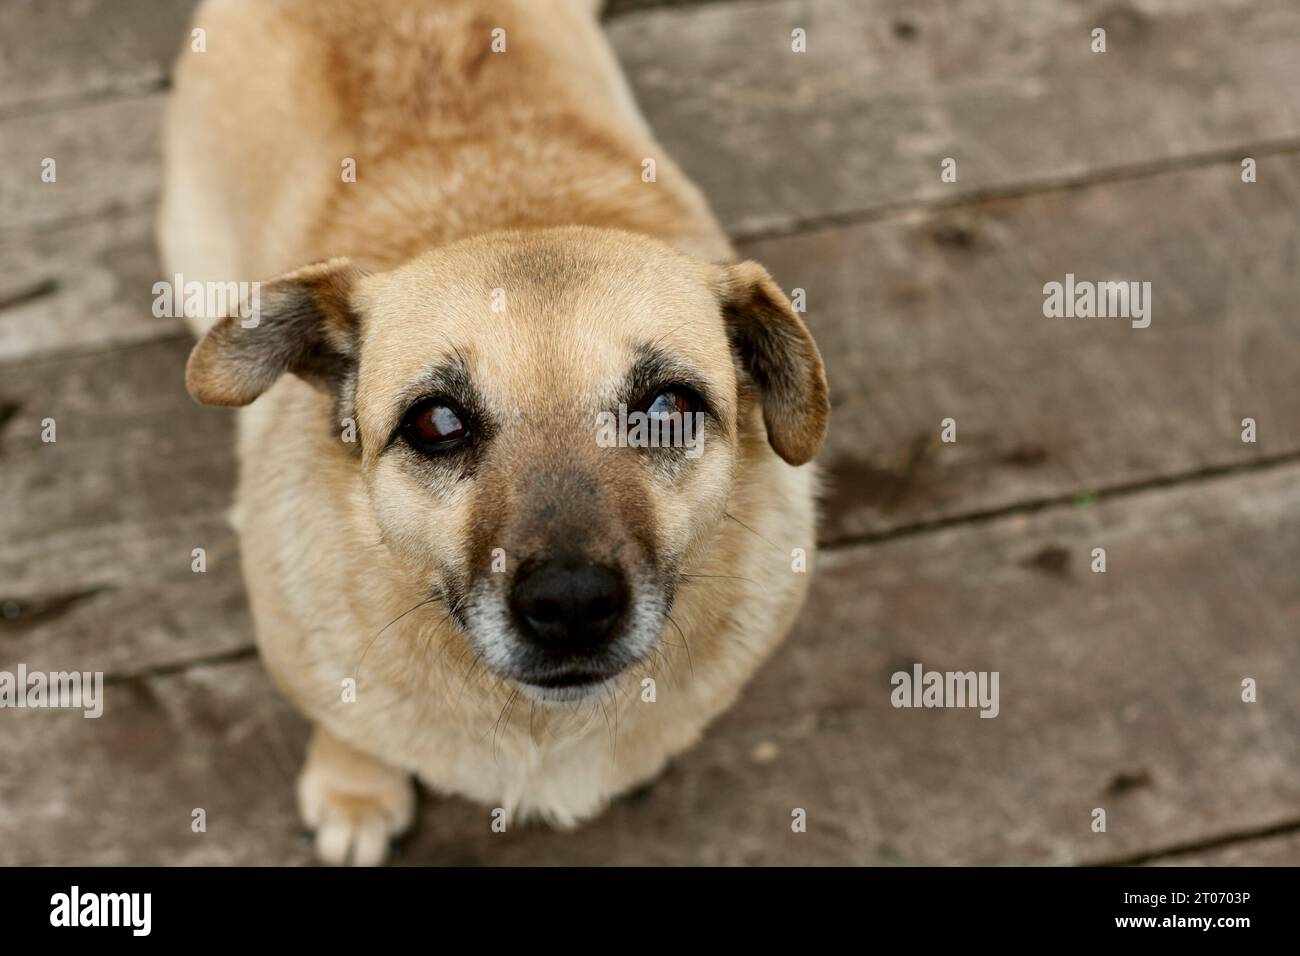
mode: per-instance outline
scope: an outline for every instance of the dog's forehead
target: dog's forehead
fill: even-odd
[[[361,388],[372,397],[400,394],[431,367],[453,360],[467,364],[478,386],[505,403],[535,397],[539,389],[560,387],[570,391],[602,391],[623,375],[640,350],[648,346],[669,351],[707,374],[729,368],[726,338],[706,266],[654,243],[578,229],[463,243],[426,255],[392,272],[368,280],[361,295],[367,316]]]

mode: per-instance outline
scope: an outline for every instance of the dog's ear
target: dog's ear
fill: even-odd
[[[793,466],[809,462],[819,451],[827,430],[830,410],[827,385],[821,357],[813,338],[784,293],[762,266],[752,260],[722,267],[716,285],[726,329],[735,359],[759,390],[769,442],[778,455]]]
[[[251,403],[287,371],[340,398],[355,378],[360,323],[350,301],[354,285],[361,273],[344,258],[301,268],[256,287],[251,308],[219,320],[194,347],[187,363],[186,386],[191,396],[202,405],[241,406]]]

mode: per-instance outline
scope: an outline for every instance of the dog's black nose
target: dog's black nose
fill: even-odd
[[[605,565],[577,560],[549,560],[521,568],[513,587],[510,600],[511,609],[521,629],[531,638],[558,651],[590,650],[611,640],[628,604],[628,587],[622,572]]]

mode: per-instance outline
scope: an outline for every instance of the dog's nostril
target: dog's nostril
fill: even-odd
[[[562,619],[564,613],[559,603],[554,601],[542,600],[536,602],[528,611],[528,618],[541,623],[553,623]]]
[[[579,561],[548,561],[524,567],[515,581],[510,598],[511,609],[521,629],[529,638],[557,649],[575,650],[592,648],[610,640],[628,603],[628,589],[624,576],[616,569],[605,565]]]
[[[590,616],[594,619],[600,620],[614,615],[619,611],[615,601],[611,598],[606,597],[604,598],[599,598],[591,603],[589,610]]]

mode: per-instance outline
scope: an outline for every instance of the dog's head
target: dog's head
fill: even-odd
[[[195,347],[186,373],[190,393],[203,404],[245,405],[290,371],[332,395],[337,420],[355,419],[354,465],[386,544],[421,587],[442,598],[485,665],[537,700],[579,700],[649,653],[661,635],[684,562],[724,517],[746,434],[764,428],[772,451],[794,466],[810,461],[821,445],[829,416],[821,358],[807,329],[766,271],[752,262],[719,266],[692,259],[655,241],[618,232],[577,227],[481,237],[434,250],[388,273],[362,274],[343,259],[309,267],[262,286],[258,316],[224,318]]]

